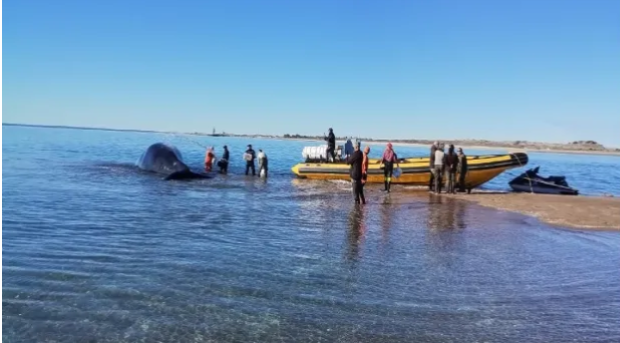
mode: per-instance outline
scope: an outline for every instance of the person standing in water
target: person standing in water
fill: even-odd
[[[327,137],[325,137],[325,141],[326,140],[328,144],[327,151],[327,155],[326,157],[328,164],[330,155],[332,157],[332,161],[335,162],[335,151],[336,139],[332,128],[329,128],[329,133]]]
[[[217,164],[220,169],[220,173],[225,174],[227,174],[228,167],[229,161],[229,156],[230,154],[226,145],[223,146],[224,152],[221,159],[219,160]]]
[[[258,157],[259,173],[259,177],[263,177],[267,178],[268,170],[268,160],[267,156],[263,151],[262,149],[259,149]]]
[[[360,203],[365,204],[365,198],[363,192],[362,176],[363,154],[360,150],[360,145],[359,143],[355,145],[354,153],[347,159],[347,164],[351,165],[350,174],[354,196],[355,201],[356,205]]]
[[[434,190],[436,194],[441,194],[441,189],[443,182],[443,175],[445,164],[445,155],[443,145],[437,147],[435,153],[434,166],[434,170],[435,188]]]
[[[398,159],[396,154],[392,148],[392,144],[388,142],[382,157],[382,160],[377,163],[384,163],[384,181],[385,191],[389,193],[390,192],[391,180],[393,172],[394,167],[394,163],[396,163],[398,168]]]
[[[455,176],[457,171],[458,161],[458,157],[454,149],[454,145],[450,144],[447,156],[446,157],[446,168],[448,172],[448,186],[447,193],[456,193],[455,188]]]
[[[465,180],[468,169],[467,156],[464,154],[463,149],[459,147],[458,150],[458,162],[457,166],[458,180],[459,189],[461,192],[465,192]]]
[[[246,164],[245,175],[248,175],[250,168],[252,171],[252,175],[254,176],[256,175],[255,168],[255,161],[254,163],[256,156],[255,152],[252,148],[252,146],[250,143],[244,155],[244,160],[245,158]]]
[[[210,172],[212,170],[212,166],[215,159],[215,155],[213,151],[213,147],[209,147],[206,152],[205,161],[205,168],[206,172]]]

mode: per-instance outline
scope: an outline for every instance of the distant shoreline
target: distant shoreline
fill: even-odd
[[[439,140],[437,141],[453,144],[464,149],[485,150],[497,150],[520,151],[542,153],[598,155],[620,156],[620,149],[606,148],[594,143],[591,147],[586,144],[572,144],[544,143],[521,141],[516,141],[520,144],[505,144],[505,142],[500,142],[481,140],[469,140],[456,139],[452,140]],[[186,132],[170,132],[153,130],[125,129],[70,126],[8,123],[2,123],[3,126],[33,127],[59,129],[91,130],[125,132],[147,133],[174,134],[195,136],[216,137],[252,138],[300,141],[312,141],[323,142],[323,138],[319,136],[279,135],[243,134],[239,134],[221,133],[211,134],[196,132],[192,133]],[[424,147],[428,147],[432,144],[433,140],[391,140],[383,139],[361,138],[361,142],[366,142],[374,145],[391,143],[396,146]],[[338,136],[337,140],[344,141],[346,138]]]

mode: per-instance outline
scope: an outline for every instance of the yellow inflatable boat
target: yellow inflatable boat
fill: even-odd
[[[508,154],[467,156],[468,170],[465,180],[465,189],[471,189],[477,187],[489,181],[506,170],[523,166],[528,163],[528,157],[526,153],[518,152]],[[292,166],[292,172],[301,178],[320,180],[350,180],[350,166],[343,161],[336,161],[335,163],[315,162],[308,161]],[[431,177],[429,157],[416,157],[412,158],[401,158],[399,164],[401,174],[398,178],[392,176],[392,184],[428,186]],[[382,166],[379,159],[370,159],[367,183],[383,183],[384,179]]]

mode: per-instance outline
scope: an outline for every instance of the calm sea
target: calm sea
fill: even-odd
[[[366,189],[369,205],[356,209],[347,182],[316,182],[293,179],[289,168],[300,160],[302,147],[313,142],[217,138],[189,138],[159,134],[3,126],[2,298],[3,302],[2,342],[562,342],[619,342],[620,334],[620,233],[555,229],[530,218],[429,195],[424,192],[396,187],[389,197],[373,186]],[[157,140],[177,145],[188,163],[200,169],[205,154],[201,145],[230,146],[233,159],[229,176],[191,182],[163,181],[161,177],[140,172],[133,166],[143,151]],[[620,157],[530,154],[530,166],[540,165],[542,174],[567,175],[569,183],[585,194],[620,193]],[[270,158],[270,177],[267,181],[244,176],[241,155],[247,143],[264,149]],[[506,174],[486,185],[487,189],[506,190],[511,176]],[[426,155],[427,148],[397,148],[399,155]],[[381,146],[373,146],[373,155],[380,155]]]

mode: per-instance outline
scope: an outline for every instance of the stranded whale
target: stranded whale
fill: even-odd
[[[154,143],[141,156],[137,164],[138,167],[143,170],[166,175],[164,179],[167,180],[193,179],[200,178],[209,178],[207,175],[196,173],[190,170],[190,169],[182,160],[182,156],[179,150],[173,146],[168,145],[161,143]]]

